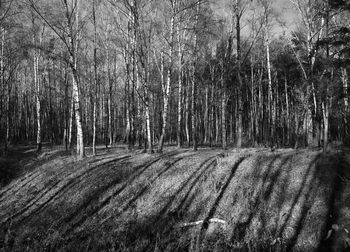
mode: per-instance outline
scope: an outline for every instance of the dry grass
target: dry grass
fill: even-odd
[[[350,228],[350,182],[350,154],[345,152],[334,152],[326,155],[310,150],[279,150],[272,153],[265,149],[249,149],[224,151],[204,148],[196,152],[185,149],[169,149],[163,154],[144,154],[137,151],[129,152],[120,147],[106,151],[101,149],[95,157],[90,156],[79,162],[71,156],[64,155],[61,151],[46,151],[39,156],[28,158],[20,163],[23,173],[0,189],[0,251],[40,251],[44,250],[65,251],[178,251],[182,250],[195,251],[340,251],[347,248]]]

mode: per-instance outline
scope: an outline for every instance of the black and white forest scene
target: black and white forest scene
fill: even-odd
[[[182,251],[285,252],[289,251],[326,252],[350,251],[350,0],[0,0],[0,252],[21,251]]]

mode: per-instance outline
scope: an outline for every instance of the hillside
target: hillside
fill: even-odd
[[[9,160],[0,159],[0,174],[8,174],[16,170],[12,177],[8,176],[0,190],[0,251],[102,251],[172,251],[176,250],[241,251],[340,251],[349,245],[350,215],[350,152],[343,149],[324,154],[316,150],[301,150],[285,149],[272,152],[266,149],[223,150],[204,148],[196,152],[189,149],[177,149],[168,147],[163,154],[145,154],[138,151],[127,151],[122,148],[100,149],[95,157],[91,156],[79,161],[59,150],[44,149],[42,154],[36,155],[33,149],[28,148],[18,149]]]

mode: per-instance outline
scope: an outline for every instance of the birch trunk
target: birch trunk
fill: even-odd
[[[94,88],[95,94],[93,94],[93,119],[92,117],[93,123],[92,122],[93,130],[92,149],[93,155],[96,155],[96,131],[97,111],[97,107],[98,91],[97,84],[98,86],[97,75],[97,30],[96,17],[95,0],[93,2],[93,16],[94,34],[93,41],[94,47],[93,51],[94,57]]]
[[[323,120],[323,152],[325,152],[327,151],[328,141],[329,123],[329,108],[327,100],[322,102]]]
[[[34,78],[33,76],[34,82],[35,92],[36,106],[37,126],[37,136],[36,140],[37,146],[37,152],[40,152],[42,143],[41,142],[41,116],[40,97],[40,88],[38,78],[38,77],[39,57],[35,49],[34,54],[34,60],[33,64]]]
[[[209,131],[210,124],[209,121],[209,88],[207,85],[205,88],[205,97],[204,120],[204,143],[208,143],[209,133],[208,135]]]
[[[192,64],[192,113],[192,132],[193,150],[197,152],[197,122],[196,118],[197,114],[196,99],[197,92],[195,82],[196,60],[197,62],[197,34],[195,30],[194,39],[194,61]],[[196,26],[198,26],[199,14],[200,5],[200,1],[197,2],[196,19]]]
[[[158,145],[158,150],[157,150],[160,154],[163,150],[164,140],[166,132],[167,123],[168,111],[170,97],[171,87],[171,70],[173,58],[173,50],[174,32],[175,16],[173,15],[171,19],[170,43],[169,53],[170,61],[170,65],[167,71],[167,76],[166,83],[165,92],[163,95],[163,103],[162,124],[162,130],[160,138]]]
[[[287,129],[287,145],[289,145],[290,141],[290,126],[291,128],[290,119],[290,111],[289,104],[288,91],[287,87],[288,87],[287,75],[285,72],[285,80],[284,84],[285,97],[286,109],[286,113]]]
[[[265,37],[266,57],[267,68],[268,78],[268,107],[269,127],[269,132],[270,140],[269,138],[270,144],[272,144],[273,146],[275,139],[275,114],[274,107],[272,103],[273,102],[272,91],[272,84],[271,69],[270,54],[270,50],[269,46],[270,46],[268,31],[267,24],[268,21],[266,16],[266,29],[265,33],[266,39]]]
[[[243,123],[243,115],[242,117],[243,109],[243,96],[242,91],[243,85],[241,75],[241,30],[240,23],[242,14],[242,10],[240,6],[240,1],[236,0],[235,18],[236,24],[236,28],[237,56],[237,69],[238,91],[238,95],[237,100],[238,98],[237,105],[238,114],[237,127],[237,148],[241,148],[242,146]]]
[[[192,132],[193,150],[196,151],[197,149],[197,129],[196,112],[196,94],[195,75],[195,66],[191,66],[193,67],[192,72],[192,79],[191,84],[192,84],[191,103],[191,108],[192,112],[191,116],[192,126]]]
[[[0,62],[1,80],[1,88],[3,88],[5,94],[6,92],[4,72],[4,56],[5,38],[5,29],[3,28],[1,28],[1,57]],[[8,145],[7,147],[8,134],[7,134],[9,126],[8,128],[8,103],[10,103],[6,100],[9,99],[9,97],[6,98],[8,99],[5,99],[5,125],[4,144],[4,150],[5,154],[7,151]],[[1,119],[1,115],[0,114],[0,119]]]
[[[72,98],[69,112],[68,129],[68,144],[69,148],[72,148],[72,142],[73,126],[74,109],[73,92],[72,94]]]
[[[178,104],[178,109],[177,128],[177,144],[180,149],[182,143],[181,138],[181,132],[182,112],[182,49],[181,42],[180,29],[180,25],[177,25],[178,45],[178,72],[179,70],[178,79]]]
[[[345,111],[347,113],[349,109],[348,110],[349,105],[348,88],[348,78],[347,69],[345,68],[341,68],[341,76],[343,87],[344,101],[343,99]]]
[[[65,8],[66,9],[67,27],[69,32],[68,36],[69,54],[69,62],[72,73],[72,84],[73,94],[74,112],[76,121],[77,133],[77,155],[80,159],[84,157],[85,153],[84,150],[84,146],[82,124],[81,112],[80,105],[80,97],[78,84],[77,61],[76,57],[77,51],[77,45],[76,36],[73,36],[73,27],[71,14],[68,5],[67,0],[64,0]],[[76,25],[78,25],[78,0],[77,1],[77,6],[75,11]],[[75,37],[75,40],[72,38]]]
[[[224,76],[224,64],[222,61],[221,66],[221,87],[222,91],[221,108],[221,115],[222,137],[222,148],[225,149],[227,148],[227,137],[226,132],[227,134],[226,123],[226,102],[227,98],[226,95],[226,90]],[[225,56],[226,58],[226,55]]]
[[[190,122],[189,118],[190,100],[190,89],[189,78],[186,78],[187,84],[186,89],[186,93],[185,110],[185,124],[186,140],[189,147],[190,145]]]

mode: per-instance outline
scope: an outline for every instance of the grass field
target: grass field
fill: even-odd
[[[31,146],[13,149],[7,158],[0,158],[0,251],[203,251],[346,251],[350,244],[350,150],[338,149],[325,154],[317,150],[303,149],[282,149],[272,152],[266,149],[232,149],[225,151],[218,149],[203,148],[196,152],[189,149],[179,149],[168,147],[163,154],[146,154],[139,151],[128,151],[124,148],[99,149],[95,157],[89,156],[80,161],[60,150],[47,148],[38,156]]]

